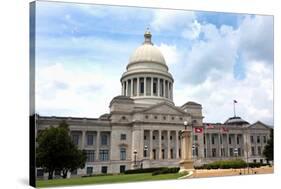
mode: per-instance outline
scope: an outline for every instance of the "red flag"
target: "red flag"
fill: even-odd
[[[228,128],[224,127],[222,127],[221,130],[221,132],[228,132],[230,130]]]
[[[203,128],[194,128],[195,133],[202,133],[203,132]]]
[[[237,103],[236,99],[235,101],[234,99],[234,103]]]
[[[206,125],[207,130],[208,129],[213,129],[214,127],[214,126],[208,123]]]

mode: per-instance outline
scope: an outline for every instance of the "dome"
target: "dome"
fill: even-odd
[[[164,58],[160,50],[156,48],[153,44],[151,40],[152,34],[147,30],[144,34],[144,42],[137,48],[133,52],[129,59],[129,62],[126,68],[126,70],[122,75],[120,80],[122,85],[121,94],[134,100],[134,103],[138,104],[147,105],[151,105],[159,103],[164,101],[173,104],[173,77],[169,71]]]
[[[166,65],[165,60],[161,52],[155,47],[151,44],[144,43],[144,44],[139,47],[134,51],[129,60],[129,63],[147,62],[151,62],[160,63]]]
[[[160,70],[167,71],[168,69],[167,65],[166,64],[165,59],[163,55],[158,48],[156,48],[153,44],[151,40],[152,34],[148,31],[146,31],[144,35],[145,40],[142,45],[135,49],[129,59],[129,63],[127,67],[128,70],[141,67],[144,68],[152,68],[154,69],[158,67]]]
[[[250,124],[248,122],[244,120],[240,117],[233,117],[229,118],[228,120],[226,120],[224,124],[231,125],[237,125]]]

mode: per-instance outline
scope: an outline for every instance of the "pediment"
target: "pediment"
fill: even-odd
[[[249,125],[248,129],[249,128],[252,129],[250,128],[257,129],[269,129],[271,128],[267,125],[259,121],[256,122],[256,123]]]
[[[171,115],[184,115],[188,114],[179,108],[173,105],[171,105],[167,103],[161,103],[156,105],[155,105],[141,111],[141,112],[149,114],[161,114],[166,115],[164,114]]]

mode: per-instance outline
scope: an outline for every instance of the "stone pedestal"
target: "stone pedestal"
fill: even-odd
[[[192,151],[192,140],[191,131],[187,130],[183,130],[181,134],[181,152],[182,150],[180,165],[180,172],[187,170],[192,170],[195,168],[193,168]]]

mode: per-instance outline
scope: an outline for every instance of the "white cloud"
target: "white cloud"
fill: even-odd
[[[176,45],[171,45],[163,43],[161,43],[160,46],[156,46],[161,52],[163,55],[168,66],[175,64],[177,64],[181,61],[182,57],[183,56],[179,50]]]
[[[155,10],[151,24],[150,24],[153,30],[158,31],[173,31],[178,30],[183,27],[189,27],[189,26],[193,21],[195,19],[195,15],[194,12],[190,11],[167,10]]]
[[[99,115],[109,112],[108,105],[112,98],[120,93],[119,80],[109,74],[107,75],[103,74],[103,71],[98,69],[94,70],[82,71],[65,68],[61,63],[56,63],[56,64],[38,69],[36,73],[36,104],[37,112],[42,115],[71,116],[94,117],[98,117]],[[100,95],[105,94],[107,95]]]

